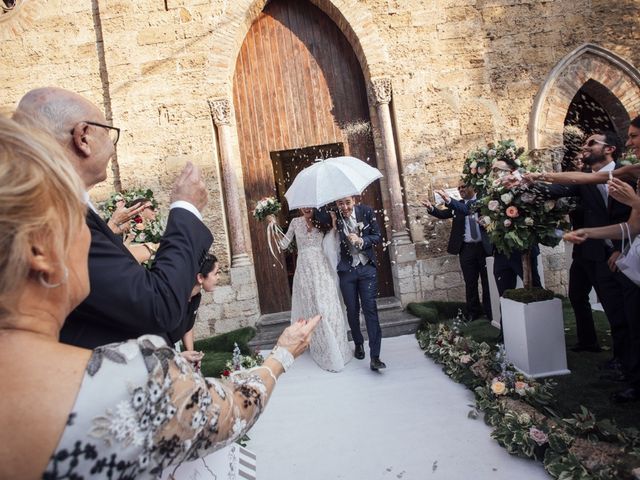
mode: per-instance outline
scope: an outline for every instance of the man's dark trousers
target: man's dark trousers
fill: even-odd
[[[466,301],[468,313],[472,318],[476,318],[482,315],[483,311],[487,318],[492,319],[490,296],[486,266],[486,254],[482,242],[474,243],[462,243],[459,255],[459,260],[465,284]],[[481,304],[478,292],[478,277],[480,277],[482,288],[482,294],[483,298]]]
[[[359,323],[360,301],[366,324],[368,334],[370,354],[372,358],[380,356],[382,332],[379,324],[376,301],[377,291],[377,268],[369,262],[365,265],[360,264],[345,271],[339,272],[340,286],[347,311],[347,316],[354,343],[361,346],[364,342]]]

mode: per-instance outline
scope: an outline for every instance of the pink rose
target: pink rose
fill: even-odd
[[[505,227],[510,227],[512,225],[512,221],[509,219],[505,219],[503,223]]]
[[[506,210],[506,215],[511,218],[515,218],[519,216],[519,212],[516,206],[511,205],[513,206],[509,206]]]
[[[531,427],[529,431],[529,435],[532,440],[538,445],[541,446],[548,442],[548,437],[546,433],[539,429],[535,427]]]

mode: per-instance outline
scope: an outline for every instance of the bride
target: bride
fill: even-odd
[[[297,248],[297,263],[293,281],[291,317],[292,324],[298,319],[320,314],[323,318],[313,333],[310,344],[311,356],[320,367],[328,371],[340,372],[353,356],[347,340],[347,323],[338,285],[336,269],[338,254],[337,248],[338,242],[335,227],[335,216],[332,215],[332,224],[322,224],[315,219],[313,208],[301,208],[302,215],[292,220],[284,237],[275,239],[282,249],[287,249],[295,237]],[[275,222],[275,216],[270,216],[269,221]]]

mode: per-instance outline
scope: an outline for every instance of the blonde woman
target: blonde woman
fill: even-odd
[[[58,337],[66,316],[89,294],[88,256],[90,234],[84,219],[85,211],[80,180],[56,141],[36,135],[8,119],[0,117],[0,302],[0,425],[0,478],[15,479],[57,478],[96,479],[128,478],[155,479],[164,468],[205,455],[233,441],[249,429],[265,407],[278,376],[304,351],[319,317],[297,323],[286,329],[263,366],[225,383],[215,379],[205,379],[191,369],[190,363],[164,344],[162,338],[150,335],[126,342],[106,345],[93,351],[59,343]]]

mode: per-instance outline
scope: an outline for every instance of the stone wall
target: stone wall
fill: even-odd
[[[410,229],[418,259],[395,269],[396,283],[404,303],[413,298],[464,299],[457,259],[444,255],[449,224],[435,226],[419,205],[419,197],[455,177],[468,150],[498,138],[512,138],[526,147],[531,110],[537,93],[556,63],[583,43],[595,43],[633,64],[640,64],[639,3],[630,0],[359,0],[311,0],[335,21],[354,47],[367,79],[383,76],[391,79],[393,90],[392,111]],[[214,249],[226,269],[230,262],[227,215],[238,215],[246,225],[246,212],[225,212],[216,130],[206,101],[229,97],[237,53],[250,26],[264,6],[266,0],[201,0],[69,2],[31,0],[30,22],[18,27],[18,35],[0,45],[0,108],[9,111],[26,91],[37,86],[56,85],[77,91],[100,105],[123,131],[117,158],[123,188],[152,187],[165,207],[173,178],[188,159],[203,168],[211,199],[203,216],[215,234]],[[248,283],[233,280],[246,274],[232,269],[215,295],[204,298],[201,316],[208,320],[198,327],[201,335],[256,322],[259,312],[253,277],[248,273]],[[563,292],[566,279],[556,260],[546,256],[548,284]],[[114,174],[91,192],[95,200],[103,199],[114,187]]]

